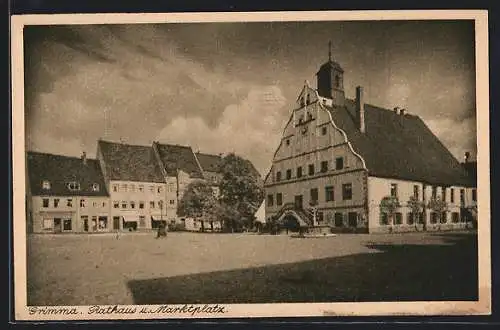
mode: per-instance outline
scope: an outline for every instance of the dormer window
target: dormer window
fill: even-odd
[[[51,188],[51,186],[50,181],[47,180],[43,180],[42,183],[42,189],[46,190],[50,190]]]
[[[92,186],[92,191],[97,192],[100,190],[100,187],[98,183],[93,183]]]
[[[68,189],[71,191],[76,191],[80,190],[80,184],[77,182],[69,182],[67,185]]]

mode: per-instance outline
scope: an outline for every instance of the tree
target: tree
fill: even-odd
[[[396,196],[386,196],[381,200],[380,205],[380,211],[381,215],[385,213],[388,217],[388,224],[390,225],[390,229],[392,232],[392,228],[394,221],[393,221],[397,210],[401,207],[399,200]]]
[[[218,213],[218,200],[214,197],[212,188],[206,181],[198,180],[190,183],[186,189],[180,202],[177,211],[178,216],[185,216],[195,218],[202,218],[202,231],[204,231],[204,220],[214,221]]]
[[[433,212],[437,213],[440,221],[439,221],[441,224],[442,220],[442,214],[448,211],[448,206],[447,202],[439,197],[434,197],[429,200],[427,207]]]
[[[415,196],[411,196],[408,201],[407,203],[407,207],[409,208],[413,218],[415,226],[416,229],[425,204],[416,197]],[[427,227],[426,226],[426,222],[424,218],[423,225],[423,230],[425,231]]]
[[[250,162],[232,153],[225,156],[221,161],[219,165],[219,170],[222,175],[220,183],[220,192],[221,210],[227,211],[225,224],[233,231],[235,227],[246,226],[250,226],[254,219],[254,215],[260,206],[264,198],[263,180]]]

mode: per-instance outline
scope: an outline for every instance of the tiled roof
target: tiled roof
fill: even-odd
[[[107,177],[111,180],[146,182],[153,182],[157,183],[164,182],[160,167],[155,157],[154,152],[151,146],[146,146],[132,145],[99,140],[98,147],[102,154],[106,166],[105,171]]]
[[[154,141],[153,146],[158,152],[160,158],[166,171],[168,176],[175,176],[178,169],[188,173],[193,178],[203,178],[202,172],[191,147],[178,145],[162,144]]]
[[[98,161],[94,159],[87,159],[85,165],[81,158],[35,152],[27,152],[27,158],[28,178],[32,195],[38,196],[42,195],[65,196],[108,196],[108,194],[103,176]],[[68,188],[68,182],[78,182],[81,190],[73,191]],[[50,184],[50,189],[43,189],[42,183],[46,179]],[[98,190],[94,192],[93,185],[98,184]]]
[[[406,114],[401,116],[393,111],[365,104],[365,119],[366,133],[361,133],[357,128],[355,110],[355,102],[351,100],[346,100],[346,107],[338,108],[329,108],[332,117],[337,126],[344,130],[355,151],[364,158],[370,175],[389,178],[395,178],[425,182],[429,184],[444,185],[474,185],[473,181],[467,175],[464,169],[457,160],[418,116]]]
[[[201,166],[203,170],[203,171],[212,172],[218,172],[220,171],[219,167],[222,157],[218,155],[207,154],[198,152],[197,151],[196,156]]]

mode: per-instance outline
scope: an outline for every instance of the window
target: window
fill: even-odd
[[[281,181],[281,173],[279,170],[276,174],[276,180],[277,182]]]
[[[150,201],[150,208],[153,209],[155,208],[155,202],[154,201]]]
[[[175,204],[175,200],[174,199],[170,199],[172,200],[169,200],[170,205],[174,205]]]
[[[441,213],[440,222],[443,224],[447,223],[447,212],[443,212]]]
[[[164,205],[162,200],[161,200],[157,202],[158,207],[161,209],[163,209],[163,205]]]
[[[73,203],[73,200],[71,199],[67,199],[67,207],[72,207]]]
[[[393,197],[397,197],[398,195],[398,188],[397,184],[393,184],[395,183],[391,184],[390,189],[390,195]]]
[[[407,214],[407,224],[409,225],[413,225],[415,221],[414,220],[414,213],[410,212],[408,213]]]
[[[328,171],[328,161],[322,161],[321,164],[321,172],[325,173],[326,172]]]
[[[113,192],[118,192],[118,185],[113,185]]]
[[[301,178],[302,176],[302,167],[298,167],[297,170],[297,178]]]
[[[318,223],[322,223],[324,220],[324,213],[322,212],[317,212],[316,220]]]
[[[326,187],[325,188],[325,201],[327,202],[334,201],[334,187],[332,186],[328,186]]]
[[[149,188],[150,192],[153,193],[154,193],[154,186],[151,185]]]
[[[98,204],[95,200],[93,203],[93,207],[95,208],[99,205]]]
[[[126,209],[127,207],[127,202],[126,201],[122,201],[121,205],[122,209]]]
[[[459,221],[459,213],[457,212],[453,212],[452,215],[452,222],[454,223],[458,223]]]
[[[42,185],[42,189],[46,190],[50,190],[51,186],[50,182],[47,180],[43,180]]]
[[[311,95],[307,94],[306,104],[310,104],[311,103],[310,96]]]
[[[86,206],[86,202],[85,199],[81,199],[80,202],[80,207],[83,208]]]
[[[451,188],[450,191],[450,202],[453,203],[455,202],[455,192],[454,188]]]
[[[314,166],[314,164],[309,164],[308,169],[309,176],[310,175],[314,175],[315,171]]]
[[[139,185],[138,188],[139,192],[143,192],[144,190],[144,185]]]
[[[416,197],[414,198],[418,200],[419,198],[419,187],[418,185],[414,185],[413,188],[413,196]]]
[[[83,225],[83,229],[86,233],[87,232],[89,231],[89,227],[88,216],[81,216],[80,219],[81,217],[81,222]]]
[[[105,230],[107,227],[107,217],[105,216],[100,216],[98,217],[99,223],[99,230]]]
[[[286,179],[289,180],[291,179],[292,172],[291,169],[287,169],[286,172]]]
[[[102,205],[103,208],[106,207],[106,201],[105,203],[103,200]]]
[[[314,188],[310,189],[310,200],[312,204],[316,204],[318,201],[318,190],[317,188]]]
[[[465,191],[466,190],[462,189],[460,191],[460,202],[463,206],[465,203]]]
[[[71,191],[76,191],[80,190],[80,184],[77,182],[69,182],[67,185],[68,189]]]
[[[344,166],[344,164],[343,157],[337,157],[335,161],[335,166],[336,170],[342,170]]]
[[[445,201],[446,201],[446,187],[443,187],[442,190],[442,200]]]
[[[72,220],[70,219],[64,219],[63,222],[63,230],[66,231],[71,231],[72,229]]]
[[[437,223],[438,213],[435,212],[431,212],[430,215],[430,220],[431,224],[435,224]]]
[[[139,216],[139,226],[141,227],[145,227],[146,225],[145,216]]]
[[[472,189],[472,201],[477,202],[477,191],[476,189]]]
[[[127,190],[127,184],[122,184],[121,187],[122,191],[126,192]]]
[[[343,214],[341,213],[335,213],[334,217],[334,221],[335,227],[343,227]]]
[[[434,200],[437,196],[437,187],[433,186],[432,189],[432,197]]]
[[[100,187],[98,183],[93,183],[92,186],[92,191],[97,192],[100,190]]]
[[[144,203],[145,202],[141,201],[139,203],[139,209],[144,209]]]
[[[323,126],[321,130],[321,134],[324,135],[328,134],[327,133],[327,127],[325,126]]]
[[[276,196],[276,204],[277,206],[281,206],[283,203],[282,193],[277,193]]]
[[[271,194],[270,193],[267,197],[267,203],[268,207],[272,207],[274,203],[274,196]]]
[[[358,212],[349,212],[348,215],[348,221],[349,227],[357,227]]]
[[[389,223],[388,218],[388,214],[384,212],[383,211],[380,215],[380,225],[388,225]]]
[[[286,144],[287,146],[290,145],[290,140],[288,139],[286,139]]]
[[[157,192],[159,195],[162,191],[162,188],[163,187],[159,186],[157,188]]]
[[[337,75],[335,75],[335,87],[339,88],[340,86],[340,77]]]
[[[48,208],[49,206],[49,200],[48,198],[44,198],[42,201],[43,206],[44,208]]]
[[[130,204],[131,209],[135,209],[135,202],[133,201],[131,201]]]
[[[58,208],[59,202],[60,200],[56,198],[55,200],[54,198],[53,205],[54,203],[54,208]]]
[[[119,202],[117,201],[113,201],[113,208],[117,209],[118,207],[119,209]]]
[[[351,200],[352,198],[352,184],[348,183],[350,184],[343,184],[342,187],[342,192],[343,200]]]
[[[403,222],[403,217],[402,213],[398,212],[396,213],[395,214],[394,223],[397,225],[401,225]]]

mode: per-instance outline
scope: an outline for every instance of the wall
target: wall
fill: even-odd
[[[423,201],[426,206],[432,195],[432,186],[424,184],[420,182],[394,179],[381,178],[370,176],[368,180],[369,229],[370,232],[409,231],[423,230],[423,224],[412,224],[408,223],[408,214],[411,209],[407,207],[407,203],[411,196],[413,196],[414,186],[418,186],[419,192],[419,200]],[[426,229],[430,231],[458,229],[465,228],[466,224],[460,221],[456,223],[452,222],[452,213],[457,212],[460,216],[460,190],[464,189],[466,198],[465,199],[466,205],[471,205],[472,193],[472,189],[458,186],[452,186],[448,187],[436,187],[436,196],[441,198],[444,190],[446,191],[445,196],[445,200],[448,204],[447,221],[441,224],[438,219],[436,224],[431,222],[431,210],[426,208],[424,218],[426,222]],[[380,207],[380,202],[385,196],[389,196],[391,192],[391,184],[397,184],[398,198],[402,206],[398,212],[402,212],[402,224],[387,225],[381,224]],[[454,202],[452,202],[451,192],[453,188],[454,192]]]
[[[166,192],[166,183],[124,181],[114,180],[110,182],[110,189],[111,213],[112,217],[119,217],[123,216],[127,218],[137,219],[138,225],[138,229],[151,229],[151,216],[166,220]],[[145,217],[145,223],[141,224],[139,220],[140,215]],[[123,224],[120,219],[120,229],[123,229]],[[144,202],[144,207],[140,208],[140,202]],[[163,203],[163,210],[159,202]],[[125,201],[126,208],[123,207]],[[115,206],[118,201],[118,207]],[[151,205],[152,201],[155,204]],[[135,203],[133,206],[131,202]]]
[[[107,223],[106,228],[95,228],[95,231],[111,231],[110,207],[109,198],[105,197],[69,196],[35,196],[32,198],[33,226],[33,232],[38,233],[48,233],[53,232],[53,229],[44,229],[44,219],[50,220],[54,218],[71,219],[71,230],[63,230],[63,232],[85,232],[82,216],[88,216],[88,231],[91,232],[93,231],[92,221],[94,216],[96,221],[99,221],[99,217],[106,217]],[[43,207],[43,199],[49,199],[49,207]],[[59,199],[59,203],[58,208],[54,207],[54,199]],[[71,206],[68,206],[68,201],[71,201]]]

